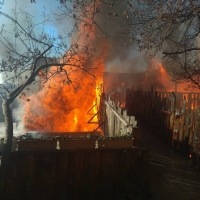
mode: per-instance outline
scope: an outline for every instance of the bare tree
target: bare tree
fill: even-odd
[[[173,72],[177,80],[179,81],[188,83],[188,87],[200,88],[199,81],[199,55],[200,47],[198,43],[200,18],[200,6],[198,2],[193,0],[179,0],[175,1],[167,0],[139,0],[133,1],[127,3],[126,18],[125,16],[123,25],[125,42],[124,45],[131,45],[136,42],[139,51],[145,52],[147,56],[154,57],[159,52],[163,52],[163,58],[171,62],[176,63]]]
[[[93,0],[83,0],[79,1],[72,1],[71,7],[66,1],[62,1],[62,5],[60,8],[63,14],[59,17],[70,17],[74,19],[76,25],[75,28],[80,28],[79,24],[82,23],[82,27],[86,30],[91,30],[93,26],[97,26],[100,31],[99,37],[106,38],[110,38],[110,31],[106,25],[106,21],[102,22],[102,15],[119,20],[118,26],[122,26],[123,32],[124,46],[129,46],[137,43],[138,51],[143,52],[151,58],[162,51],[163,54],[164,62],[169,64],[176,63],[172,69],[175,79],[180,82],[184,82],[188,84],[188,88],[199,88],[199,75],[198,77],[200,66],[199,67],[200,49],[200,6],[198,2],[194,0],[178,0],[174,1],[170,0],[144,0],[118,1],[101,0],[97,1]]]
[[[0,85],[1,91],[0,96],[3,100],[2,107],[5,120],[5,133],[1,164],[0,177],[2,181],[5,177],[9,155],[12,147],[13,133],[13,125],[12,112],[10,106],[15,99],[19,96],[25,97],[27,90],[25,90],[34,84],[38,85],[38,90],[43,88],[41,87],[49,81],[57,76],[63,76],[63,86],[68,85],[74,85],[70,75],[80,70],[93,76],[93,64],[95,57],[94,45],[79,43],[79,38],[78,34],[74,40],[71,35],[70,40],[72,41],[70,45],[65,41],[65,36],[51,34],[47,34],[44,27],[45,23],[48,19],[48,16],[44,15],[43,21],[41,22],[42,26],[40,33],[37,34],[35,30],[36,25],[32,23],[32,18],[28,13],[21,11],[26,20],[23,24],[23,27],[18,20],[19,14],[15,10],[12,16],[0,11],[0,15],[10,20],[12,24],[12,29],[7,30],[4,24],[1,26],[0,35],[0,48],[4,50],[2,60],[0,64],[0,71],[4,81]],[[42,83],[36,84],[40,81],[42,76]],[[51,68],[53,65],[53,71]]]
[[[99,32],[98,36],[102,38],[110,38],[110,31],[111,27],[106,26],[106,22],[105,17],[119,20],[118,26],[121,26],[123,32],[122,39],[124,39],[124,46],[129,46],[137,43],[138,51],[143,52],[151,58],[162,51],[163,54],[164,62],[168,64],[173,62],[177,64],[173,67],[175,68],[170,67],[176,80],[180,82],[185,82],[188,84],[188,88],[199,88],[198,74],[199,68],[200,47],[198,43],[199,34],[200,6],[198,2],[194,0],[179,0],[175,1],[169,0],[138,0],[124,1],[116,0],[118,1],[102,0],[83,0],[79,1],[73,0],[71,5],[66,1],[62,1],[62,6],[60,7],[61,13],[58,17],[69,17],[75,20],[75,31],[81,27],[85,30],[86,35],[87,31],[91,31],[93,26],[97,26],[99,28]],[[104,20],[102,23],[102,14],[104,16]]]
[[[75,25],[73,31],[78,31],[82,30],[86,36],[87,36],[89,32],[93,30],[94,27],[97,27],[99,31],[97,33],[97,37],[102,38],[109,38],[110,36],[110,30],[113,28],[107,24],[108,20],[113,19],[111,18],[117,19],[124,14],[123,12],[127,5],[126,1],[117,0],[113,1],[107,0],[80,0],[82,1],[72,0],[70,1],[71,3],[65,0],[61,0],[61,6],[59,7],[60,11],[60,13],[56,13],[55,15],[57,15],[58,19],[69,18],[73,19]],[[118,23],[119,27],[122,24]]]

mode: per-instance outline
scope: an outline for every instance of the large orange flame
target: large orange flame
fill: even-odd
[[[75,73],[73,67],[66,66],[65,68],[67,72],[73,68],[72,72],[70,75],[70,81],[66,80],[66,76],[61,73],[55,76],[47,82],[42,90],[35,95],[31,95],[29,98],[31,101],[25,102],[24,117],[23,116],[25,129],[27,131],[40,131],[59,132],[63,132],[92,131],[97,128],[98,124],[88,123],[92,117],[92,115],[95,115],[98,109],[99,100],[99,96],[101,92],[101,87],[102,83],[105,59],[107,55],[108,45],[105,41],[98,45],[98,57],[93,64],[93,71],[91,72],[94,76],[94,77],[82,70],[76,68]],[[85,42],[87,39],[87,44],[93,42],[95,45],[95,31],[94,29],[90,31],[90,37],[84,38],[78,41],[81,46],[85,46]],[[52,70],[56,70],[56,67],[50,67],[49,74]],[[92,119],[92,122],[97,121],[97,117]],[[80,56],[76,55],[78,60],[83,58]],[[91,111],[88,113],[89,109]]]
[[[87,31],[85,21],[80,24],[79,29],[82,34],[78,36],[78,45],[83,47],[89,44],[96,44],[98,49],[97,50],[98,59],[93,64],[93,69],[92,73],[94,77],[82,70],[76,70],[75,73],[70,74],[70,82],[62,73],[58,74],[52,79],[47,82],[42,90],[35,95],[29,97],[30,101],[25,102],[24,117],[24,124],[26,131],[34,130],[39,131],[62,132],[91,131],[97,128],[98,124],[88,123],[92,117],[98,111],[99,97],[101,91],[104,67],[105,60],[108,50],[108,44],[105,40],[99,44],[96,37],[97,34],[94,26],[90,27]],[[50,72],[57,69],[55,67],[51,67]],[[92,122],[97,121],[97,117],[93,117]],[[66,67],[66,71],[70,70],[70,66]],[[81,56],[76,55],[78,59],[82,59]]]
[[[61,74],[57,74],[54,78],[49,80],[45,85],[43,89],[35,95],[29,96],[30,101],[25,102],[24,122],[26,131],[34,130],[41,131],[61,132],[84,131],[91,131],[95,129],[97,125],[86,123],[90,120],[91,116],[87,114],[88,110],[93,106],[93,114],[97,113],[97,109],[94,105],[99,97],[100,90],[97,85],[99,84],[102,79],[103,67],[103,59],[96,69],[99,69],[94,73],[98,74],[99,79],[96,79],[92,76],[83,71],[80,70],[73,74],[72,82],[65,83],[66,78],[67,77]],[[55,70],[53,66],[50,70]]]

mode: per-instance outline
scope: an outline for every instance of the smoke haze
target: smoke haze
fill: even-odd
[[[145,87],[146,85],[150,87],[151,84],[158,84],[160,89],[165,90],[165,86],[168,84],[169,87],[168,81],[162,82],[158,77],[162,78],[160,73],[156,73],[159,68],[160,59],[156,59],[156,61],[151,61],[144,57],[142,53],[138,52],[136,46],[125,46],[123,38],[123,30],[121,24],[123,20],[121,20],[123,9],[119,10],[119,18],[115,19],[114,17],[108,17],[106,9],[103,9],[104,13],[97,20],[98,24],[109,34],[109,38],[102,37],[102,33],[97,27],[93,32],[91,42],[95,45],[98,53],[102,53],[103,51],[104,57],[103,63],[105,66],[105,72],[113,72],[126,73],[133,74],[131,84],[143,86]],[[25,0],[21,1],[18,1],[18,8],[25,9],[31,12],[29,13],[34,16],[34,20],[36,23],[41,21],[41,13],[43,10],[43,5],[44,3],[47,13],[59,12],[57,11],[58,3],[54,0],[48,0],[48,4],[45,0],[36,1],[38,2],[36,4],[32,3],[31,5],[30,1]],[[46,24],[46,31],[50,33],[53,32],[56,34],[72,28],[72,24],[70,20],[65,20],[59,21],[55,20],[52,13],[52,20]],[[28,118],[26,111],[24,108],[24,104],[18,99],[13,105],[13,114],[16,121],[20,121],[23,115]],[[46,114],[43,109],[39,110],[39,106],[36,106],[38,110],[34,109],[35,107],[29,103],[30,109],[34,110],[30,115],[41,116],[41,114]],[[4,7],[4,12],[8,12],[13,5],[6,0]],[[113,76],[108,77],[109,82],[107,88],[111,87],[113,81],[115,81]],[[44,126],[41,129],[42,131],[45,125],[46,126],[44,119],[41,124]],[[23,123],[22,121],[18,128],[23,129]],[[35,101],[31,99],[31,103],[38,101],[38,96]],[[66,113],[63,113],[63,119],[66,119]],[[0,55],[3,56],[5,53],[0,51]],[[53,117],[48,119],[51,124]],[[9,21],[4,21],[4,23],[9,25]],[[56,96],[59,94],[54,94],[54,98],[57,100]],[[30,121],[30,124],[36,123],[34,121]],[[23,18],[20,18],[20,22],[24,20]],[[54,100],[51,105],[56,104]],[[44,92],[40,92],[40,94],[44,95]],[[48,131],[52,130],[51,126]],[[136,78],[138,74],[140,78]],[[13,28],[8,26],[11,30]],[[38,33],[40,30],[38,27]],[[89,83],[85,84],[89,86]],[[25,104],[29,104],[26,101]],[[81,98],[83,98],[81,93]],[[90,95],[88,92],[88,96]],[[33,117],[28,119],[32,119]]]

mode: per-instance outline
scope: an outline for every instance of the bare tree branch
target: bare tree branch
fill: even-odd
[[[14,22],[16,24],[22,29],[24,33],[28,35],[28,37],[29,37],[33,40],[37,42],[45,45],[50,45],[42,41],[37,39],[30,34],[32,33],[29,33],[22,27],[20,23],[13,18],[7,14],[1,11],[0,10],[0,15],[2,15]]]
[[[10,93],[9,91],[4,85],[0,84],[0,88],[2,88],[6,93],[8,99],[10,95]]]
[[[171,55],[174,54],[182,54],[189,51],[200,51],[200,48],[189,48],[191,49],[186,49],[182,51],[172,52],[164,52],[162,53],[166,55],[165,56]]]

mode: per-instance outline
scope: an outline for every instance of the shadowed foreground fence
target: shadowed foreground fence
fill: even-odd
[[[82,200],[85,199],[101,199],[134,199],[137,197],[142,197],[148,189],[149,174],[148,171],[148,150],[134,148],[132,149],[119,149],[111,150],[107,149],[101,150],[82,150],[60,151],[32,151],[12,152],[11,155],[10,160],[4,193],[0,194],[0,199],[29,199],[27,200],[46,199],[78,199]]]
[[[200,93],[189,93],[157,92],[153,92],[153,87],[150,92],[145,92],[139,89],[137,90],[132,89],[128,89],[126,99],[126,108],[128,111],[128,115],[134,115],[139,122],[143,124],[153,133],[158,135],[165,141],[172,146],[174,150],[177,150],[184,155],[188,156],[192,153],[199,154],[200,150],[200,144],[199,146],[200,136],[200,105],[199,107]]]

